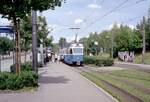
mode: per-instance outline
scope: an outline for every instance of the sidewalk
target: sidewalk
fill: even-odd
[[[30,93],[22,93],[4,94],[0,94],[0,102],[115,102],[112,98],[105,93],[100,90],[86,80],[87,79],[82,78],[80,74],[73,70],[68,66],[61,63],[52,63],[48,65],[47,66],[47,67],[39,69],[39,76],[40,74],[39,82],[40,86],[38,90],[38,91]]]

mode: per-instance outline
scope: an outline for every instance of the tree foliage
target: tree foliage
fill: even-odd
[[[46,47],[50,46],[53,40],[53,37],[52,36],[48,37],[49,33],[50,33],[47,22],[45,17],[39,16],[38,17],[38,30],[37,34],[38,46],[40,46],[40,44],[43,44],[45,48]]]
[[[22,18],[26,16],[27,13],[28,15],[31,11],[32,10],[37,10],[41,11],[49,9],[53,9],[51,10],[55,9],[56,6],[61,6],[61,3],[65,0],[1,0],[0,3],[0,14],[2,14],[4,18],[5,17],[6,17],[10,19],[13,17],[20,18]]]
[[[31,46],[30,47],[32,40],[32,28],[31,19],[31,15],[29,15],[25,17],[21,20],[21,24],[19,25],[21,25],[20,29],[21,33],[21,46],[22,50],[27,51],[29,50]]]
[[[148,17],[149,18],[145,18],[145,24],[142,20],[140,24],[137,24],[137,30],[140,34],[142,32],[140,32],[142,28],[142,23],[145,27],[144,31],[145,30],[146,46],[146,49],[150,50],[150,13]],[[142,40],[142,35],[140,35],[140,36]],[[150,12],[150,11],[149,10],[149,12]]]
[[[113,43],[114,53],[116,56],[119,50],[120,51],[135,51],[141,48],[142,47],[142,43],[141,39],[139,35],[140,35],[138,31],[134,29],[129,28],[131,27],[120,25],[122,26],[118,27],[117,24],[114,24],[113,28],[111,30],[107,30],[103,31],[100,33],[91,33],[89,37],[87,38],[83,38],[79,40],[82,42],[83,42],[84,46],[88,53],[91,52],[92,54],[95,50],[96,51],[95,47],[94,46],[94,42],[97,41],[98,43],[98,49],[97,49],[99,52],[101,48],[102,49],[104,49],[102,50],[106,52],[110,52],[110,51]]]
[[[61,48],[65,47],[66,43],[67,43],[66,38],[61,37],[59,40],[59,44],[60,48]]]
[[[0,37],[0,54],[3,54],[1,55],[6,54],[8,53],[6,52],[12,51],[14,47],[13,42],[13,41],[6,37]]]
[[[2,17],[8,18],[8,19],[13,21],[14,26],[15,30],[16,46],[16,68],[18,73],[20,73],[20,61],[18,61],[22,58],[19,56],[20,50],[20,39],[19,41],[20,37],[20,20],[24,18],[26,15],[31,13],[31,10],[40,11],[42,12],[44,10],[50,9],[54,10],[56,6],[61,6],[61,3],[65,0],[1,0],[0,3],[0,14],[2,14]]]
[[[23,18],[21,21],[21,37],[22,41],[21,39],[22,43],[21,41],[22,49],[26,51],[27,51],[29,50],[31,46],[30,46],[32,42],[32,28],[31,15],[27,15],[29,16]],[[38,22],[37,20],[38,25],[37,26],[38,30],[37,35],[38,46],[40,46],[41,43],[42,45],[43,43],[44,47],[52,46],[53,37],[51,35],[50,37],[48,36],[50,32],[46,21],[45,17],[38,16]]]

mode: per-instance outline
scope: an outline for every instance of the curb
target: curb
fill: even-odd
[[[94,86],[99,90],[101,91],[109,97],[115,102],[119,102],[119,101],[107,92],[103,89],[97,85],[93,82],[82,75],[80,74],[82,78],[83,78],[88,81],[88,82]]]

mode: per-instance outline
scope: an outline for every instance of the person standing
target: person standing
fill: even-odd
[[[55,62],[57,62],[58,57],[56,53],[55,56]]]

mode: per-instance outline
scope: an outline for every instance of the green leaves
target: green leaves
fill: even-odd
[[[104,52],[110,52],[110,50],[112,46],[113,43],[114,54],[117,54],[119,50],[120,51],[135,51],[141,48],[142,47],[142,43],[141,39],[139,32],[138,32],[134,29],[129,28],[131,27],[121,25],[119,28],[116,23],[113,28],[110,30],[106,30],[98,34],[99,33],[91,33],[89,37],[87,38],[83,38],[79,41],[83,42],[84,45],[87,50],[92,53],[95,52],[94,46],[93,42],[98,41],[98,49],[102,48]]]
[[[38,10],[41,11],[45,10],[50,9],[54,10],[56,6],[61,6],[62,2],[66,0],[1,0],[0,3],[0,14],[4,15],[3,16],[3,17],[7,17],[8,19],[12,19],[12,17],[21,18],[21,19],[31,12],[32,9],[38,11]]]
[[[9,51],[13,50],[14,46],[13,45],[13,41],[8,38],[4,37],[0,37],[0,52],[1,54],[5,54]]]
[[[59,40],[59,45],[61,48],[65,47],[65,46],[67,42],[65,38],[61,37]]]
[[[0,84],[1,82],[0,86],[0,90],[17,90],[21,89],[25,87],[37,87],[38,85],[38,74],[32,71],[24,71],[19,74],[21,75],[11,73],[7,73],[7,72],[0,73]]]

